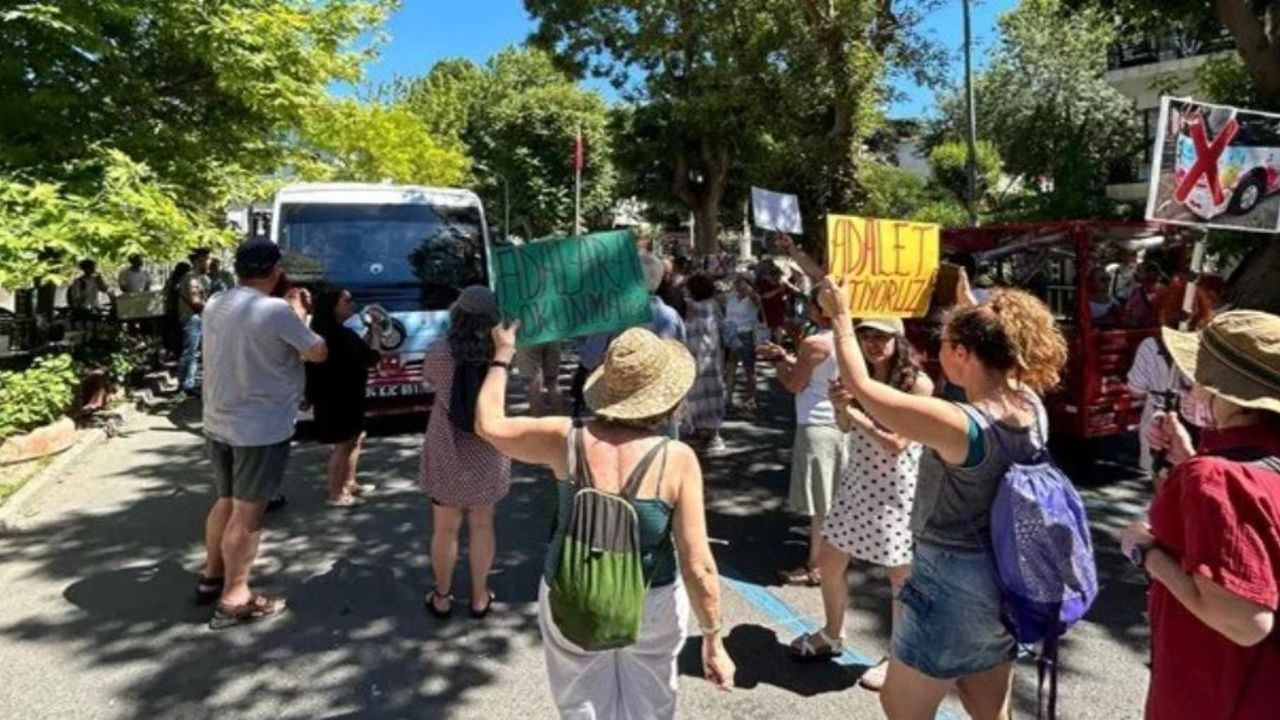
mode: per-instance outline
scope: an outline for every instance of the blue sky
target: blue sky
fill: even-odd
[[[424,73],[439,59],[459,56],[482,62],[505,46],[522,43],[533,29],[533,24],[525,12],[521,0],[403,0],[403,6],[386,27],[392,39],[383,49],[381,59],[369,68],[368,81],[377,85],[398,76],[414,76]],[[946,4],[926,20],[925,29],[953,52],[953,75],[958,78],[962,23],[960,0],[946,0]],[[973,22],[978,58],[995,38],[995,16],[1017,4],[1016,0],[974,0]],[[933,91],[905,82],[897,88],[906,96],[890,108],[891,117],[915,117],[927,112],[933,101]]]

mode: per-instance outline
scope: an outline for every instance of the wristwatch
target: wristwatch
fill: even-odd
[[[1145,569],[1144,566],[1147,553],[1150,548],[1135,544],[1128,552],[1126,557],[1132,565],[1140,569]]]

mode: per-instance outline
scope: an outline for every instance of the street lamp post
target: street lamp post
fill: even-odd
[[[970,0],[962,0],[963,16],[963,46],[966,95],[967,135],[967,159],[966,163],[967,177],[966,203],[971,227],[978,227],[977,203],[976,154],[976,113],[972,69],[972,39],[970,13]]]
[[[502,182],[504,191],[504,220],[503,224],[504,234],[504,242],[510,243],[510,230],[509,226],[510,218],[510,207],[509,184],[504,175],[483,164],[477,163],[474,168],[488,174],[495,176]]]

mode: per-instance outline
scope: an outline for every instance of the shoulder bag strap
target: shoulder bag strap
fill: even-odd
[[[576,487],[593,487],[594,483],[589,466],[586,461],[585,442],[585,434],[582,420],[575,418],[568,435],[567,446],[568,446],[567,469],[569,473],[569,481]]]
[[[665,452],[669,439],[664,437],[651,448],[634,468],[626,481],[619,494],[629,501],[634,500],[640,485],[659,452],[663,451],[663,463],[662,470],[665,471],[666,456]]]
[[[986,429],[979,423],[980,434],[988,432],[995,437],[997,449],[1008,460],[1012,463],[1014,459],[997,426],[997,422],[993,416],[985,410],[971,403],[958,403],[959,407],[966,412],[966,416],[972,420],[971,409],[987,422]],[[985,449],[986,443],[984,438],[983,443]]]

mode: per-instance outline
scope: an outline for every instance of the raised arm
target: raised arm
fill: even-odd
[[[791,257],[810,278],[819,282],[823,280],[826,274],[822,267],[802,249],[795,245],[794,240],[788,235],[781,235],[775,242],[775,248],[780,252]]]
[[[903,392],[871,378],[863,355],[854,335],[852,319],[849,312],[849,300],[844,288],[828,280],[823,283],[820,300],[824,312],[833,318],[834,342],[841,379],[871,416],[887,430],[935,449],[947,463],[961,464],[968,455],[968,418],[960,408],[948,401]]]
[[[505,410],[506,390],[509,367],[515,356],[515,342],[519,321],[509,325],[499,324],[494,327],[492,333],[495,348],[493,365],[489,370],[477,400],[476,415],[476,434],[503,454],[522,462],[552,467],[561,478],[567,474],[565,448],[572,421],[565,417],[526,418],[508,417]]]
[[[771,343],[761,348],[761,354],[774,363],[779,381],[790,393],[797,394],[802,392],[811,380],[813,372],[829,355],[831,351],[824,337],[816,336],[803,340],[797,356],[790,355],[781,347]]]

